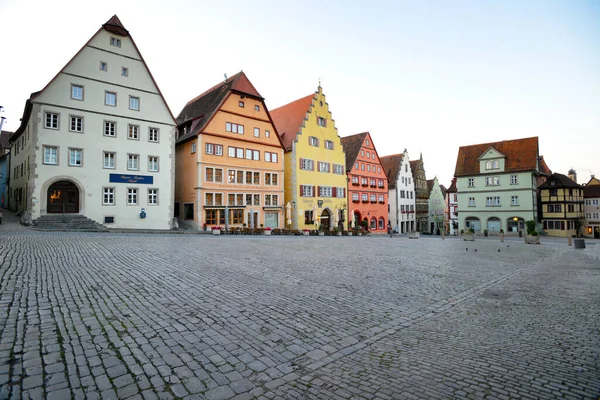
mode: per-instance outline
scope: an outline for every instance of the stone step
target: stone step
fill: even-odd
[[[83,215],[77,214],[47,214],[33,221],[33,226],[35,229],[47,231],[109,231],[106,227],[90,219]]]

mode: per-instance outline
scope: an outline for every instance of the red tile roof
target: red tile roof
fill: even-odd
[[[234,92],[252,97],[262,101],[264,100],[249,80],[243,71],[241,71],[207,90],[187,103],[177,117],[177,124],[181,125],[187,122],[193,121],[188,132],[184,135],[180,136],[177,142],[182,142],[196,135],[204,129],[213,116],[219,109],[227,97],[230,92]]]
[[[286,151],[290,151],[292,148],[292,144],[307,118],[307,114],[311,109],[316,93],[309,95],[273,110],[270,113],[284,146]]]
[[[547,165],[543,156],[540,156],[539,159],[539,169],[540,173],[544,175],[549,176],[553,173],[552,172]]]
[[[351,171],[363,145],[365,141],[365,139],[369,134],[367,131],[362,133],[356,134],[340,138],[342,146],[344,150],[346,157],[346,171],[349,172]]]
[[[395,189],[403,158],[403,153],[398,154],[381,157],[380,160],[382,167],[386,173],[388,177],[389,181],[388,189]]]
[[[102,25],[103,28],[109,32],[119,35],[124,36],[129,36],[129,32],[125,28],[117,16],[118,15],[113,15],[106,23]]]
[[[476,175],[480,174],[480,166],[479,159],[489,148],[493,148],[505,156],[505,172],[532,171],[537,171],[539,152],[538,137],[531,137],[522,139],[510,140],[480,144],[468,146],[460,146],[454,176],[456,177]]]
[[[457,186],[456,188],[457,179],[455,178],[453,178],[450,186],[447,190],[448,193],[457,193]]]

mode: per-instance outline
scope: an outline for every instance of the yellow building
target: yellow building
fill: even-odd
[[[201,229],[216,226],[244,227],[257,228],[261,226],[276,228],[284,228],[283,187],[283,147],[262,97],[244,74],[240,72],[188,102],[178,116],[178,135],[176,145],[175,213],[181,224]]]
[[[294,229],[313,229],[320,225],[327,230],[342,226],[347,217],[347,180],[345,168],[345,154],[321,86],[316,92],[272,111],[272,117],[285,149],[285,203],[291,205],[291,220],[286,222]]]
[[[542,222],[544,231],[550,236],[568,237],[577,235],[584,218],[584,188],[563,174],[554,173],[548,177],[546,182],[539,186],[540,199],[540,203],[542,214]]]

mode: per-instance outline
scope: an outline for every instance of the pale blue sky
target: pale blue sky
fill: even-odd
[[[141,1],[107,0],[83,5],[81,1],[0,0],[0,32],[2,51],[0,66],[0,105],[5,106],[6,130],[17,130],[26,97],[43,87],[112,14],[117,14],[138,45],[175,116],[187,101],[223,79],[243,69],[272,109],[314,92],[320,79],[341,137],[370,130],[380,156],[401,152],[407,147],[411,160],[423,153],[428,179],[437,176],[447,187],[451,182],[459,146],[521,137],[540,136],[540,151],[554,172],[566,173],[571,166],[578,170],[580,184],[588,181],[590,172],[600,175],[600,1],[328,1]]]

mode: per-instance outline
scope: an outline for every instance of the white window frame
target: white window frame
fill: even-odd
[[[83,165],[83,149],[79,148],[69,148],[68,160],[68,164],[69,166],[78,167],[82,167]],[[72,162],[72,156],[78,154],[79,154],[79,160],[78,161],[75,157],[75,163]],[[79,164],[76,162],[79,161]]]
[[[104,151],[103,154],[103,168],[106,169],[115,169],[116,167],[116,153],[114,152],[110,152]],[[109,163],[107,165],[107,161],[108,159]],[[111,164],[111,160],[112,162],[112,167]]]
[[[470,188],[475,187],[474,178],[468,178],[468,187]]]
[[[518,183],[518,175],[511,175],[510,177],[510,181],[511,185],[519,184]]]
[[[59,148],[56,146],[43,146],[43,164],[46,165],[58,165],[59,163]],[[46,152],[48,151],[52,151],[50,150],[54,150],[54,154],[50,154]],[[49,155],[53,156],[54,160],[53,160],[48,157]]]
[[[148,141],[154,143],[158,143],[159,141],[159,128],[153,127],[149,127],[148,130]]]
[[[79,101],[83,101],[84,99],[84,87],[81,85],[75,84],[71,84],[71,99]],[[80,96],[78,96],[78,95],[80,91]],[[79,89],[81,90],[76,90]]]
[[[468,206],[470,207],[474,207],[475,205],[475,197],[469,197],[468,202]]]
[[[151,172],[159,172],[159,157],[150,155],[149,157],[148,155],[148,171]]]
[[[44,126],[46,129],[50,129],[59,130],[60,128],[60,115],[59,113],[51,112],[45,112],[44,122]],[[50,117],[50,122],[49,120]]]
[[[313,136],[309,136],[309,145],[314,147],[318,147],[319,146],[319,142],[318,138]]]
[[[128,131],[127,138],[130,140],[139,140],[140,136],[139,134],[140,130],[140,129],[139,125],[128,124]]]
[[[132,171],[138,171],[139,169],[139,154],[128,154],[127,166],[127,170]]]
[[[151,206],[158,206],[159,196],[158,197],[159,191],[159,189],[155,188],[149,188],[147,192],[148,192],[148,205]]]
[[[137,205],[138,203],[138,199],[139,189],[137,188],[128,188],[127,191],[127,205]]]
[[[116,137],[117,129],[117,123],[112,121],[104,121],[103,131],[103,135],[109,137]],[[107,127],[108,129],[109,134],[107,134]],[[112,131],[112,134],[109,133]]]
[[[104,103],[106,106],[115,107],[117,106],[117,92],[105,91],[105,103]],[[108,96],[113,96],[114,98],[114,104],[110,104],[112,103],[108,100],[112,98]]]
[[[84,119],[82,116],[70,115],[69,118],[69,131],[73,132],[82,133],[83,133],[84,125]],[[74,124],[75,122],[75,127],[73,126]]]
[[[102,205],[106,206],[110,206],[115,205],[115,188],[113,187],[104,187],[103,190]]]
[[[334,145],[333,141],[329,140],[325,140],[325,144],[324,145],[326,149],[332,150],[334,149]]]
[[[129,108],[130,110],[139,111],[140,109],[140,98],[135,96],[129,96]]]
[[[116,47],[120,48],[121,46],[121,39],[111,36],[110,39],[110,45]]]
[[[254,137],[255,137],[259,138],[260,136],[260,128],[256,127],[254,127]]]

